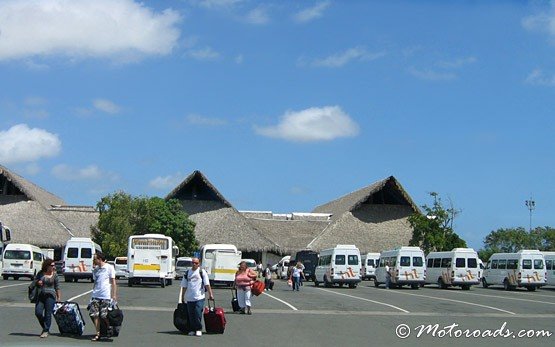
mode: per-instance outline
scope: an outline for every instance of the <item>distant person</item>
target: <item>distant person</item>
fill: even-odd
[[[389,263],[386,263],[385,266],[386,283],[385,285],[386,289],[390,289],[391,287],[391,275],[390,270]]]
[[[192,258],[192,268],[186,271],[181,282],[181,287],[186,289],[183,293],[182,301],[187,303],[188,318],[192,331],[187,334],[190,336],[202,336],[202,319],[205,300],[205,292],[209,292],[209,299],[212,300],[214,299],[207,272],[204,270],[200,269],[200,262],[198,258]]]
[[[292,283],[292,290],[295,291],[299,291],[300,289],[301,281],[301,277],[304,277],[303,268],[303,266],[301,262],[297,262],[295,266],[293,267],[291,275]]]
[[[263,267],[262,262],[261,262],[257,264],[257,272],[258,278],[264,277],[263,276]]]
[[[241,308],[240,313],[243,314],[252,314],[251,309],[252,304],[250,298],[251,300],[251,283],[256,279],[257,275],[255,272],[248,268],[245,261],[240,261],[239,268],[235,275],[235,286],[237,290],[237,296],[240,308]]]
[[[264,270],[265,288],[266,291],[271,291],[273,288],[272,278],[271,265],[272,264],[268,263],[266,269]]]
[[[117,300],[117,288],[115,276],[115,270],[113,266],[106,262],[106,258],[104,254],[98,251],[94,256],[93,261],[95,267],[93,270],[93,277],[94,285],[89,310],[89,314],[95,325],[96,333],[92,340],[97,342],[100,338],[100,319],[104,320],[106,327],[110,325],[107,318],[108,310],[112,304]]]
[[[35,281],[36,286],[40,287],[39,296],[37,301],[35,304],[35,314],[42,328],[40,338],[46,338],[50,334],[50,330],[52,319],[53,309],[56,301],[61,301],[61,294],[58,277],[56,271],[55,262],[51,259],[47,259],[43,261],[41,270],[37,275]]]

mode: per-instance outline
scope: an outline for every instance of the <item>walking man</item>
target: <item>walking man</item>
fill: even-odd
[[[93,275],[94,285],[92,293],[92,298],[90,304],[89,314],[94,322],[96,331],[96,335],[92,339],[92,341],[98,341],[100,338],[100,318],[106,323],[106,327],[110,326],[107,318],[108,310],[113,301],[117,301],[117,287],[115,277],[115,270],[113,266],[107,263],[104,254],[98,251],[94,256],[93,263],[95,267],[93,270]]]
[[[190,336],[202,336],[202,318],[205,301],[205,292],[208,292],[210,301],[214,299],[208,276],[205,270],[200,269],[200,263],[198,258],[192,258],[192,268],[186,272],[182,279],[181,286],[182,288],[186,288],[186,290],[181,290],[183,296],[181,301],[187,303],[188,317],[192,331],[187,334]]]

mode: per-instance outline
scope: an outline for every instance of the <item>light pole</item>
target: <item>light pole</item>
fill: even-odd
[[[530,196],[530,200],[526,200],[525,203],[529,211],[530,219],[529,226],[529,230],[531,233],[532,229],[532,212],[535,208],[535,202]]]

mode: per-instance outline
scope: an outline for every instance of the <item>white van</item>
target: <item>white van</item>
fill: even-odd
[[[516,253],[496,253],[491,256],[484,270],[482,282],[484,288],[494,285],[503,285],[505,290],[511,290],[520,287],[525,287],[527,290],[532,291],[546,284],[546,272],[544,256],[539,250],[522,250]]]
[[[555,252],[542,252],[544,256],[546,267],[546,274],[547,280],[546,285],[553,286],[555,286]]]
[[[288,256],[284,256],[277,264],[277,278],[282,279],[286,279],[288,275],[288,271],[290,264],[291,257],[289,254]]]
[[[418,247],[405,246],[392,250],[381,252],[378,268],[376,270],[376,278],[374,283],[377,288],[380,284],[385,284],[387,275],[386,266],[388,266],[390,275],[391,287],[401,287],[404,285],[410,285],[412,289],[417,289],[425,283],[426,275],[426,265],[424,262],[425,257],[423,251]]]
[[[178,257],[176,261],[175,270],[175,278],[177,279],[181,279],[188,270],[192,268],[192,258],[190,257]]]
[[[362,275],[361,279],[363,280],[368,279],[366,280],[371,280],[375,279],[375,270],[377,266],[379,261],[380,253],[368,253],[364,255],[362,255],[362,262],[361,260],[362,268]]]
[[[224,284],[230,286],[234,285],[235,273],[237,272],[238,266],[241,260],[242,252],[237,250],[236,246],[231,244],[207,244],[201,247],[200,254],[201,267],[207,272],[211,285],[216,284]]]
[[[5,281],[11,276],[17,281],[20,277],[27,277],[31,279],[34,279],[37,273],[41,270],[44,257],[40,248],[36,246],[28,244],[7,244],[4,249],[3,253],[2,276]]]
[[[456,248],[451,251],[439,252],[430,252],[426,258],[426,284],[432,284],[437,283],[439,288],[445,289],[451,286],[459,286],[464,290],[469,290],[471,285],[476,285],[480,283],[481,273],[479,266],[479,259],[476,251],[471,248]]]
[[[146,234],[142,235],[133,235],[128,238],[128,252],[127,256],[128,260],[127,266],[128,274],[128,287],[132,287],[133,285],[148,282],[160,284],[163,289],[167,285],[172,285],[175,277],[175,259],[179,253],[179,249],[171,237],[161,234]]]
[[[338,245],[333,248],[322,250],[319,255],[319,259],[318,264],[315,270],[315,276],[314,283],[316,287],[322,282],[326,287],[330,287],[337,283],[340,287],[344,284],[348,284],[350,288],[356,288],[357,284],[361,281],[361,258],[359,249],[354,245]]]
[[[116,257],[114,261],[114,265],[116,279],[124,278],[128,277],[128,271],[127,267],[128,259],[127,257]]]
[[[64,264],[63,273],[65,282],[69,282],[73,281],[76,282],[80,279],[89,279],[92,283],[93,279],[92,272],[94,266],[93,262],[93,258],[96,252],[102,252],[101,247],[89,238],[72,237],[67,242],[64,250],[63,259]]]

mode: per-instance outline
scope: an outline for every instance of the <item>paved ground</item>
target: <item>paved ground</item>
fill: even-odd
[[[284,281],[276,281],[275,290],[254,299],[253,316],[233,314],[231,310],[231,293],[229,289],[219,288],[215,290],[216,302],[226,310],[227,326],[224,335],[205,335],[200,338],[181,335],[173,326],[172,317],[179,291],[177,284],[163,288],[152,286],[126,287],[126,281],[121,280],[119,290],[119,303],[125,315],[121,336],[105,343],[126,346],[161,346],[181,344],[211,346],[259,346],[266,342],[271,346],[343,346],[350,345],[401,346],[427,346],[431,344],[457,346],[553,346],[555,342],[555,288],[545,288],[532,293],[522,289],[505,293],[502,289],[474,287],[469,291],[462,291],[458,288],[442,290],[429,286],[418,290],[406,289],[388,290],[374,287],[372,282],[363,282],[357,289],[315,287],[310,283],[303,286],[300,292],[292,292]],[[46,339],[39,339],[40,328],[33,314],[33,305],[26,300],[27,280],[0,280],[0,346],[90,345],[94,329],[88,318],[85,335],[77,338],[58,335],[55,322],[52,335]],[[61,282],[63,299],[79,302],[84,316],[92,287],[90,282],[68,283]],[[506,334],[508,330],[516,335],[521,330],[528,334],[544,331],[552,333],[551,337],[464,337],[465,334]],[[406,334],[408,328],[410,335],[402,340],[396,333]]]

